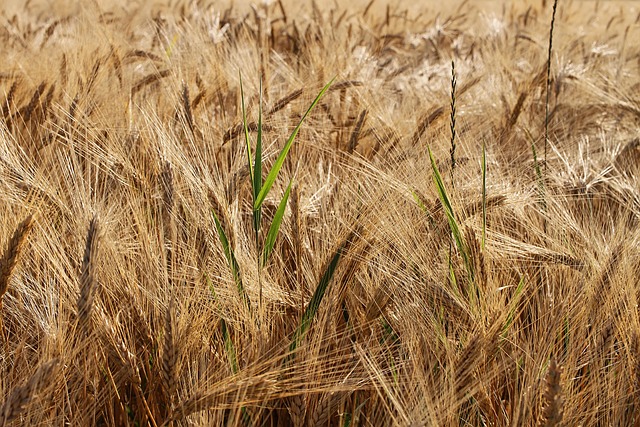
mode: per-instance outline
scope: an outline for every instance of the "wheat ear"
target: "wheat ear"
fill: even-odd
[[[558,366],[555,358],[552,358],[546,376],[546,388],[544,396],[545,404],[543,411],[541,425],[548,427],[558,425],[562,419],[562,390],[560,384],[561,370]]]
[[[40,384],[46,382],[51,384],[51,378],[54,374],[58,366],[58,360],[54,359],[42,365],[41,365],[25,384],[17,387],[11,392],[0,409],[0,427],[7,425],[17,418],[24,410],[34,397],[35,392]]]
[[[33,216],[31,214],[19,224],[9,242],[0,261],[0,309],[2,306],[2,299],[8,288],[11,277],[17,263],[18,257],[24,246],[28,235],[33,226]]]
[[[332,394],[321,397],[311,418],[310,425],[315,426],[324,426],[328,425],[331,418],[334,415],[338,408],[342,395],[341,393],[330,393]]]
[[[86,238],[85,248],[82,265],[82,270],[80,278],[80,295],[77,302],[78,324],[81,328],[87,330],[89,324],[96,288],[97,290],[97,282],[95,278],[95,271],[97,251],[99,243],[99,235],[100,229],[98,221],[95,216],[90,223]]]
[[[295,427],[300,427],[304,425],[305,418],[306,412],[306,405],[305,400],[303,395],[295,395],[290,398],[289,412],[291,419],[292,425]]]

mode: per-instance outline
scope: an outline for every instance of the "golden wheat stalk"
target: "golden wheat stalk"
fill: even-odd
[[[53,383],[53,379],[59,363],[57,359],[54,359],[41,365],[26,383],[13,389],[6,399],[0,410],[0,427],[7,425],[17,418],[26,408],[33,399],[40,385],[45,383],[49,384]]]
[[[8,243],[3,255],[0,259],[0,309],[2,306],[2,298],[8,289],[12,274],[17,264],[18,258],[26,242],[27,237],[30,231],[33,227],[33,216],[29,214],[17,227]]]
[[[550,363],[545,380],[546,384],[546,387],[544,395],[544,405],[541,424],[547,427],[558,425],[562,419],[562,411],[563,407],[562,396],[562,389],[560,384],[561,374],[561,370],[558,366],[555,358],[552,357]]]
[[[281,99],[277,101],[274,105],[268,112],[268,114],[273,114],[279,111],[284,108],[284,107],[298,98],[302,95],[303,91],[301,88],[290,93]]]
[[[184,117],[191,133],[193,134],[194,130],[194,122],[191,105],[189,91],[188,86],[183,80],[182,84],[182,88],[181,97]]]
[[[100,228],[97,216],[91,220],[87,233],[80,280],[80,295],[77,302],[78,325],[81,329],[88,331],[94,299],[97,287],[97,281],[95,276],[97,253],[99,247],[100,233]]]
[[[171,407],[172,397],[176,387],[176,380],[175,371],[177,360],[177,349],[175,339],[175,329],[174,298],[172,298],[166,311],[165,316],[165,324],[163,348],[162,367],[162,375],[164,382],[167,400]]]

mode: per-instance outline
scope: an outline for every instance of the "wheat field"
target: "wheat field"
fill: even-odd
[[[640,425],[640,180],[640,4],[628,1],[436,2],[294,2],[290,0],[229,3],[203,0],[78,2],[10,0],[0,7],[0,421],[0,425],[59,426],[521,426],[525,425],[606,426]]]

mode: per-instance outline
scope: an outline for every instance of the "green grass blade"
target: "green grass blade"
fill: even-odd
[[[454,268],[451,257],[448,257],[448,258],[449,275],[453,290],[457,290],[458,289],[458,285],[456,276]]]
[[[247,150],[247,159],[249,170],[250,179],[251,179],[253,183],[253,175],[254,177],[252,162],[251,158],[252,156],[251,146],[249,137],[249,133],[245,105],[245,100],[243,88],[242,77],[241,72],[239,75],[240,80],[241,100],[242,117],[246,148]]]
[[[221,331],[222,331],[225,349],[227,353],[228,358],[233,374],[237,373],[239,369],[238,366],[236,352],[235,347],[230,337],[227,326],[225,320],[221,318],[220,321]]]
[[[237,374],[239,370],[237,359],[236,350],[232,340],[228,331],[227,325],[225,320],[221,318],[221,331],[222,331],[225,348],[233,374]],[[241,408],[242,415],[246,425],[253,425],[250,421],[250,416],[245,406]]]
[[[253,197],[254,203],[257,198],[262,187],[262,79],[260,82],[260,91],[259,110],[257,134],[255,153],[253,176],[252,182],[253,192]],[[259,236],[261,217],[261,206],[257,206],[253,211],[254,227],[256,238],[256,243],[259,243]]]
[[[292,145],[294,140],[298,133],[303,122],[307,116],[316,105],[335,79],[335,78],[325,85],[303,116],[286,143],[266,178],[262,187],[254,203],[254,209],[257,209],[261,206],[275,181],[278,174],[284,163],[286,157]]]
[[[275,244],[279,230],[285,211],[287,202],[291,191],[292,182],[291,180],[281,201],[280,202],[268,232],[263,249],[262,266],[266,265],[266,264]]]
[[[345,240],[336,251],[324,272],[314,293],[302,317],[302,320],[294,334],[292,342],[289,349],[292,354],[295,351],[304,335],[307,331],[313,319],[317,312],[321,302],[337,268],[343,252],[346,242]]]
[[[438,195],[446,214],[449,224],[452,233],[457,247],[463,259],[465,266],[470,277],[473,281],[474,274],[472,265],[470,261],[469,253],[458,225],[451,205],[443,182],[432,153],[430,149],[428,149],[430,159],[433,173],[433,178],[437,188]]]
[[[233,251],[221,224],[213,209],[212,211],[218,235],[223,248],[224,253],[227,260],[239,293],[244,302],[249,310],[251,310],[250,302],[248,296],[247,296],[242,282],[238,264]]]
[[[428,219],[432,226],[433,225],[435,224],[435,221],[431,214],[430,209],[426,206],[425,202],[422,197],[417,190],[413,190],[412,189],[411,194],[418,207],[426,214]]]
[[[418,207],[430,217],[430,213],[428,209],[416,191],[414,190],[415,191],[411,191],[411,194]]]

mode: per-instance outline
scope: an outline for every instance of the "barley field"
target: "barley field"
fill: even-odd
[[[155,2],[7,0],[0,9],[0,426],[609,426],[640,425],[640,3],[630,1],[432,2],[339,2],[160,0]]]

